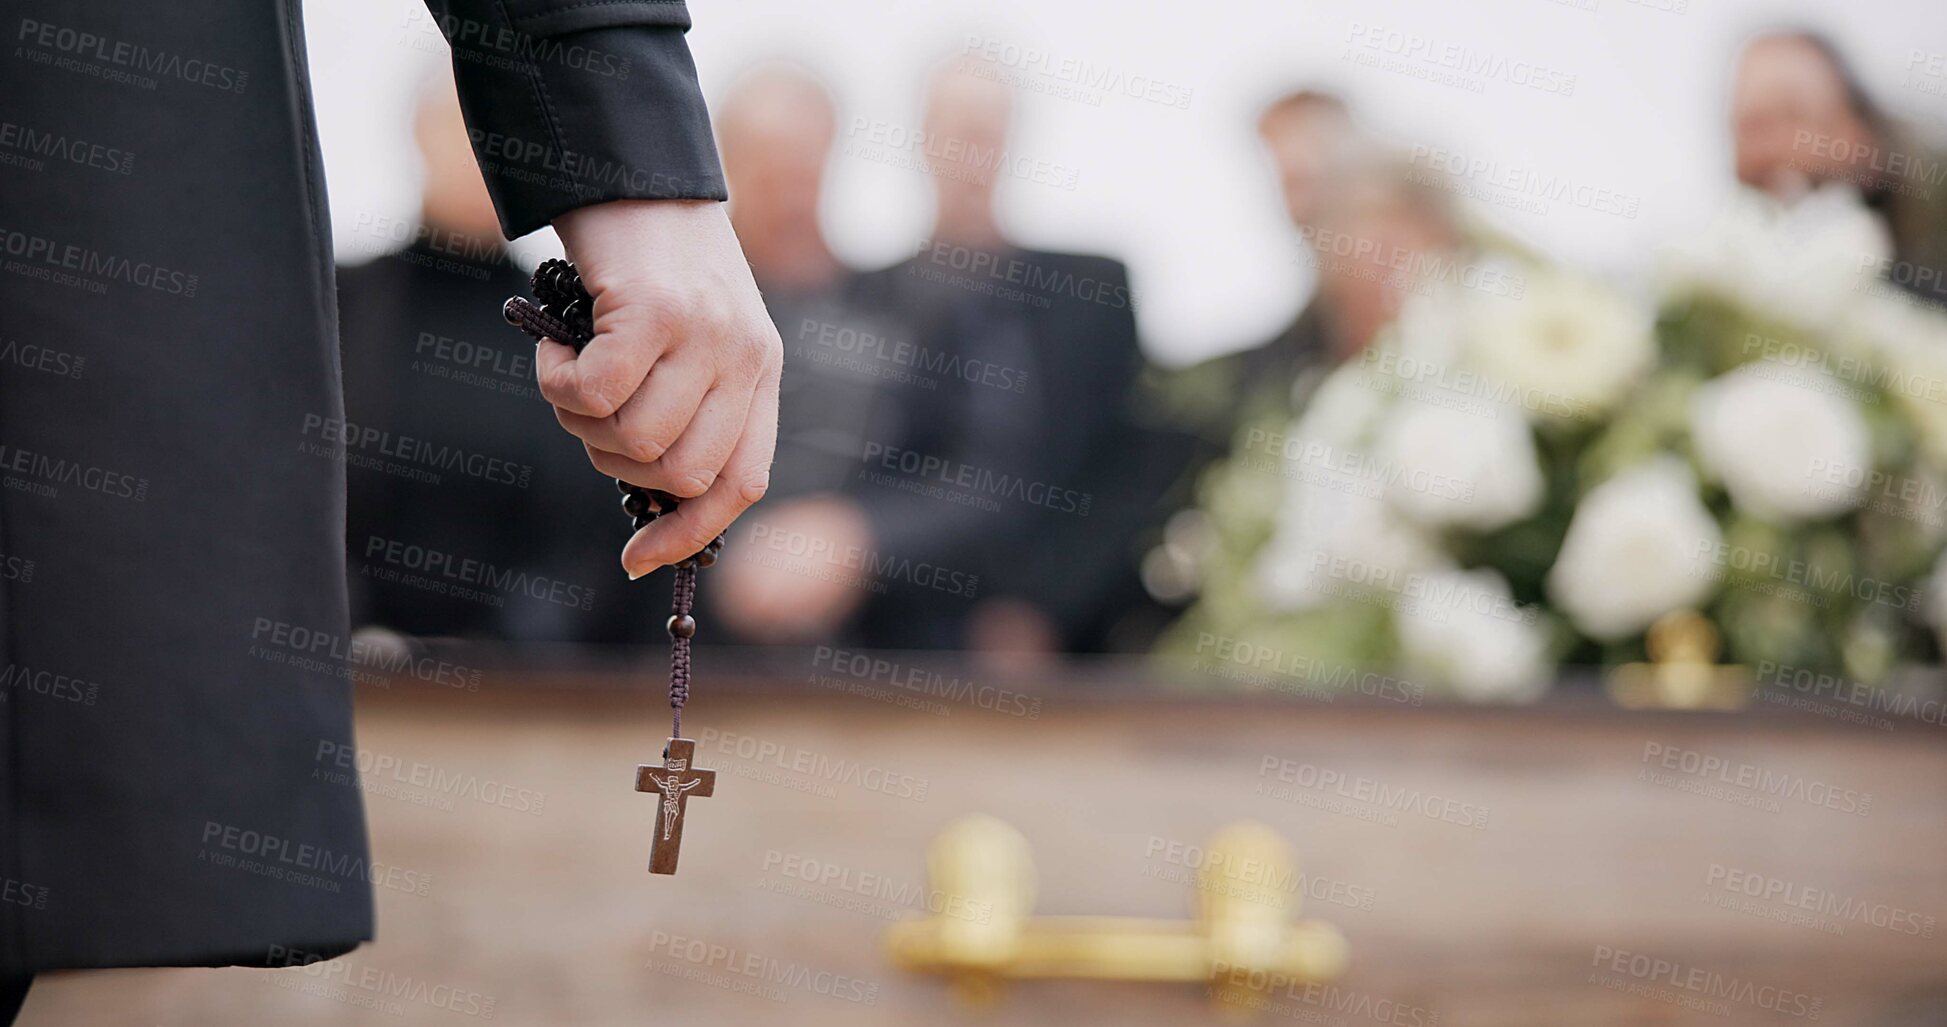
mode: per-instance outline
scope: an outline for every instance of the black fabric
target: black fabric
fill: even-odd
[[[888,551],[933,560],[980,577],[979,596],[1024,598],[1052,617],[1068,641],[1096,617],[1104,594],[1115,590],[1128,561],[1130,522],[1096,511],[1097,493],[1116,493],[1114,452],[1128,441],[1120,415],[1141,361],[1134,320],[1136,304],[1123,265],[1105,257],[1016,249],[979,253],[946,244],[927,244],[915,258],[865,278],[864,293],[906,319],[918,344],[949,358],[996,370],[979,381],[962,381],[938,395],[910,392],[903,397],[913,434],[906,446],[939,471],[889,474],[882,463],[863,458],[857,491]],[[875,635],[918,647],[956,646],[969,603],[955,596],[925,604],[879,602],[866,612]]]
[[[516,5],[497,0],[427,0],[452,47],[455,74],[474,149],[508,237],[531,233],[567,210],[618,198],[727,198],[695,70],[682,35],[689,22],[686,6],[676,0],[619,3],[584,0],[536,0]]]
[[[421,468],[453,455],[396,449],[398,439],[344,439],[328,222],[296,2],[230,0],[104,5],[26,0],[10,6],[8,53],[0,56],[0,91],[10,132],[0,134],[0,390],[0,885],[37,901],[0,903],[0,975],[127,965],[280,965],[288,948],[330,957],[373,935],[372,886],[414,889],[422,871],[368,855],[357,778],[335,776],[329,755],[353,744],[350,674],[374,664],[346,635],[344,463],[387,459]],[[721,194],[681,31],[667,16],[647,28],[606,27],[582,34],[640,60],[625,83],[544,63],[525,76],[457,58],[473,128],[505,135],[529,134],[543,95],[570,144],[694,180],[699,198]],[[570,201],[503,181],[500,196],[511,227],[533,226]],[[418,662],[382,666],[464,689],[447,668]],[[618,181],[588,195],[664,195],[644,182]]]
[[[0,1027],[7,1027],[13,1023],[18,1014],[33,983],[32,976],[0,978]]]
[[[432,230],[407,248],[338,272],[346,409],[350,423],[398,437],[464,447],[506,464],[510,475],[439,475],[431,480],[378,465],[348,466],[347,556],[354,626],[379,625],[410,635],[585,643],[662,642],[668,601],[666,576],[629,584],[617,559],[630,531],[613,482],[589,466],[581,443],[561,429],[535,382],[534,343],[499,316],[504,298],[529,292],[527,275],[487,240],[462,241]]]

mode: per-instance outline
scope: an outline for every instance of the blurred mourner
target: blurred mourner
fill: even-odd
[[[876,645],[909,648],[970,647],[988,652],[1040,653],[1091,646],[1108,595],[1133,575],[1129,524],[1103,501],[1114,488],[1122,405],[1139,363],[1132,298],[1123,265],[1108,258],[1022,249],[1009,242],[994,219],[994,195],[1007,164],[1012,102],[1009,89],[952,64],[932,78],[927,104],[924,152],[937,197],[937,226],[916,257],[845,284],[816,227],[816,199],[833,123],[828,103],[807,83],[775,72],[750,80],[725,109],[721,121],[734,218],[787,343],[787,381],[799,377],[803,404],[786,395],[776,492],[799,497],[769,503],[748,520],[750,560],[729,559],[715,598],[746,634],[768,640],[808,640],[854,612],[859,637]],[[821,453],[842,453],[845,474],[820,490],[792,486],[789,459],[823,464]],[[873,397],[843,379],[861,372],[880,383]]]
[[[562,432],[535,385],[534,343],[499,318],[502,300],[528,291],[527,276],[503,247],[493,207],[473,157],[451,79],[441,74],[426,88],[415,120],[415,140],[425,171],[419,224],[372,219],[363,230],[381,244],[406,243],[338,274],[347,420],[361,431],[379,432],[403,445],[420,443],[468,451],[474,471],[416,472],[390,460],[348,463],[348,568],[354,625],[379,626],[410,635],[558,641],[647,641],[658,624],[651,580],[625,587],[614,571],[614,547],[627,531],[611,481],[588,466],[580,443]]]
[[[1880,218],[1890,238],[1893,264],[1880,273],[1919,298],[1947,305],[1947,251],[1947,208],[1936,198],[1942,155],[1926,151],[1878,106],[1833,44],[1817,32],[1784,29],[1757,35],[1744,47],[1735,68],[1731,106],[1735,174],[1739,181],[1790,205],[1823,186],[1849,185]]]
[[[1187,369],[1166,380],[1160,389],[1174,416],[1199,437],[1200,451],[1175,499],[1182,507],[1144,559],[1142,577],[1152,596],[1177,603],[1194,594],[1232,594],[1231,583],[1212,579],[1252,572],[1256,554],[1269,529],[1270,509],[1237,510],[1238,494],[1262,495],[1262,489],[1237,489],[1239,480],[1265,478],[1262,466],[1247,453],[1252,436],[1282,438],[1330,370],[1359,356],[1412,298],[1436,287],[1430,278],[1469,259],[1470,245],[1446,194],[1403,161],[1369,145],[1349,145],[1324,165],[1317,180],[1289,174],[1298,148],[1280,144],[1291,127],[1292,97],[1274,104],[1259,124],[1279,168],[1290,215],[1305,242],[1304,252],[1317,271],[1314,296],[1292,325],[1262,346]],[[1174,629],[1177,641],[1218,624],[1207,604],[1194,610]]]
[[[1271,160],[1286,215],[1298,233],[1304,261],[1313,268],[1315,281],[1311,298],[1289,325],[1258,346],[1210,361],[1172,377],[1165,390],[1176,417],[1202,440],[1206,457],[1227,449],[1238,426],[1271,410],[1288,413],[1294,383],[1308,372],[1333,361],[1333,349],[1352,345],[1347,336],[1371,329],[1363,325],[1342,329],[1341,319],[1363,320],[1357,312],[1338,308],[1337,301],[1361,302],[1344,274],[1334,276],[1329,237],[1321,247],[1321,232],[1332,233],[1328,223],[1343,225],[1349,212],[1331,206],[1347,196],[1345,170],[1362,144],[1344,102],[1332,94],[1302,89],[1277,98],[1258,116],[1257,134]]]

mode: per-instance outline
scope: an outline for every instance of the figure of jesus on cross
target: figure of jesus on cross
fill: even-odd
[[[691,797],[710,797],[714,790],[715,771],[693,768],[695,741],[683,738],[671,738],[667,746],[664,766],[639,765],[636,790],[661,795],[659,829],[653,839],[649,872],[659,874],[673,874],[676,870],[687,799]]]

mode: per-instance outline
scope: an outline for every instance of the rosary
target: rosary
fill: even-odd
[[[693,767],[695,742],[681,736],[682,710],[689,693],[691,641],[698,627],[692,612],[699,568],[714,565],[725,542],[720,534],[701,551],[674,565],[672,612],[666,626],[671,638],[670,706],[673,712],[671,736],[665,746],[662,766],[640,765],[637,770],[635,790],[661,795],[659,828],[653,837],[649,873],[675,874],[688,798],[712,796],[716,772]],[[540,264],[530,283],[539,305],[521,297],[509,298],[502,309],[506,320],[538,340],[550,337],[579,351],[593,338],[593,302],[572,263],[553,258]],[[623,506],[637,531],[678,508],[677,498],[663,491],[649,489],[617,479]]]

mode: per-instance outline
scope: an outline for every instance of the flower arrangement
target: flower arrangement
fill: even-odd
[[[1698,239],[1669,250],[1647,302],[1580,275],[1532,261],[1517,272],[1518,296],[1470,291],[1450,282],[1415,296],[1365,352],[1300,388],[1292,423],[1245,425],[1230,456],[1201,480],[1199,507],[1171,524],[1169,545],[1197,569],[1198,598],[1167,645],[1182,653],[1208,654],[1211,638],[1340,665],[1391,668],[1476,699],[1534,696],[1564,663],[1613,665],[1642,659],[1650,625],[1677,611],[1699,610],[1723,636],[1723,660],[1753,666],[1805,668],[1878,683],[1903,663],[1933,659],[1931,611],[1947,608],[1947,571],[1935,571],[1947,542],[1947,317],[1904,296],[1877,276],[1890,248],[1884,229],[1847,188],[1829,187],[1790,206],[1740,193]]]

